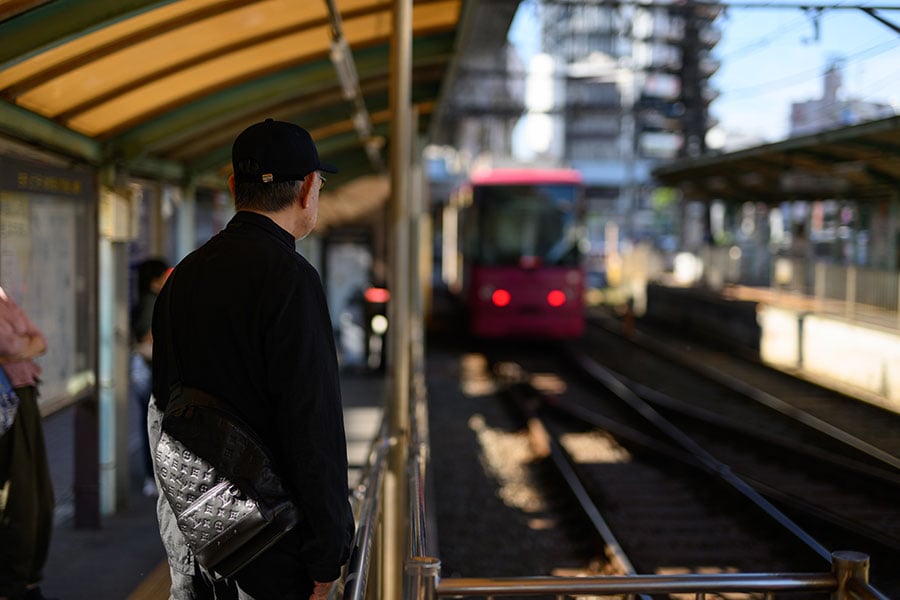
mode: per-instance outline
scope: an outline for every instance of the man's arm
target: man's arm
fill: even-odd
[[[283,297],[284,305],[274,313],[281,317],[269,323],[269,338],[265,346],[269,372],[266,378],[277,401],[276,422],[282,453],[287,460],[285,474],[293,486],[309,534],[301,550],[311,577],[323,583],[339,578],[341,566],[349,556],[354,527],[347,483],[347,453],[335,343],[321,282],[311,266],[301,267],[296,287]]]

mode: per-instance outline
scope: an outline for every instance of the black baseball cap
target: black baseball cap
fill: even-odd
[[[235,181],[239,183],[257,182],[269,183],[301,180],[311,172],[318,170],[336,173],[338,168],[320,161],[317,149],[308,131],[291,123],[266,119],[266,121],[252,125],[239,134],[232,147],[232,159]]]

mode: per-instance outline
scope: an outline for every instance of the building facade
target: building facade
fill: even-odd
[[[669,3],[578,3],[561,0],[547,0],[541,3],[541,49],[554,58],[558,66],[555,76],[563,82],[564,93],[552,111],[564,138],[561,156],[555,158],[583,172],[588,186],[590,238],[603,244],[612,223],[617,229],[616,240],[662,239],[675,226],[669,209],[651,184],[650,170],[661,161],[704,154],[706,133],[712,125],[707,108],[715,95],[708,82],[718,65],[710,53],[721,36],[713,22],[719,13],[719,6]]]
[[[883,102],[874,102],[844,97],[841,91],[843,83],[843,60],[837,59],[829,63],[823,76],[823,89],[821,98],[791,104],[790,133],[791,137],[817,133],[817,132],[893,116],[895,112],[891,105]]]

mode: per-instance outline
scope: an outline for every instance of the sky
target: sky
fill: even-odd
[[[742,0],[727,8],[715,22],[723,36],[712,53],[722,64],[710,82],[720,95],[710,106],[711,115],[719,121],[719,127],[731,135],[740,134],[768,142],[787,138],[791,103],[821,98],[823,86],[823,73],[831,60],[841,57],[844,61],[842,99],[855,99],[893,104],[900,113],[900,34],[854,6],[878,7],[877,14],[900,27],[900,0],[814,0],[808,3],[831,6],[819,13],[817,28],[811,14],[796,8],[769,8],[778,5],[796,6],[804,2],[781,0]],[[534,22],[535,0],[524,0],[510,30],[510,39],[525,57],[536,51],[536,41],[539,37]],[[745,8],[751,2],[760,7]]]

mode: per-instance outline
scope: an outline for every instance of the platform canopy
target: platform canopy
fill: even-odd
[[[131,175],[198,185],[222,186],[230,171],[230,144],[245,126],[268,117],[295,122],[310,130],[324,160],[339,166],[341,173],[329,179],[329,187],[337,187],[355,178],[383,174],[389,157],[392,0],[55,0],[0,0],[0,137],[97,166],[112,166]],[[485,19],[461,0],[416,0],[412,7],[412,101],[420,132],[426,134],[451,82],[459,40],[472,23]],[[503,44],[517,0],[500,0],[508,16],[497,21],[496,43]]]
[[[800,137],[726,154],[677,161],[655,169],[652,174],[658,183],[680,189],[686,199],[770,202],[835,199],[867,201],[895,198],[900,192],[900,116]]]

